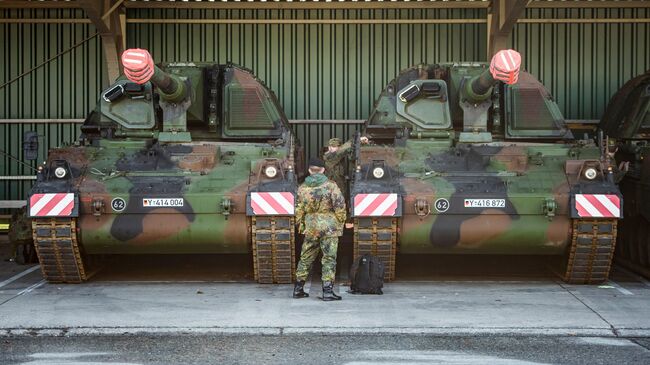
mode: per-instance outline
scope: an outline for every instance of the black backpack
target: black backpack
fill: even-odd
[[[382,290],[385,270],[384,264],[377,258],[369,254],[364,254],[357,259],[352,265],[350,272],[350,276],[351,284],[349,293],[353,294],[383,294]]]

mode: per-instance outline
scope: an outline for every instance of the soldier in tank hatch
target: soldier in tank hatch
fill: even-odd
[[[344,143],[338,138],[331,138],[328,142],[328,149],[323,155],[323,159],[325,163],[325,174],[328,178],[336,183],[339,188],[344,194],[347,191],[345,181],[345,170],[344,166],[346,158],[352,150],[352,141],[348,141]],[[367,144],[369,139],[363,135],[360,139],[361,144]]]
[[[309,175],[298,190],[295,215],[296,223],[299,228],[299,232],[305,235],[300,257],[296,273],[296,281],[293,293],[293,298],[303,298],[309,296],[304,291],[304,284],[313,263],[318,256],[319,252],[322,251],[322,274],[323,300],[328,301],[342,299],[333,290],[333,282],[335,278],[338,242],[338,237],[342,235],[346,216],[346,207],[344,198],[336,183],[328,179],[324,172],[326,171],[325,164],[321,159],[313,158],[309,161]]]

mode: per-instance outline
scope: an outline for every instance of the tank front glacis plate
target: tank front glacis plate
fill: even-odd
[[[361,165],[369,164],[371,160],[382,159],[394,175],[399,174],[400,193],[403,203],[403,216],[400,221],[399,250],[403,253],[481,253],[504,254],[562,254],[570,238],[570,185],[565,172],[565,163],[575,147],[567,144],[525,144],[515,145],[494,143],[490,145],[457,144],[453,148],[443,141],[419,140],[407,140],[405,147],[362,147],[360,151]],[[367,182],[355,182],[353,195],[359,192],[378,192],[391,190],[378,184],[370,177]],[[599,151],[596,147],[580,147],[580,159],[597,159]],[[429,210],[416,211],[418,200],[427,201]]]
[[[74,166],[85,174],[75,180],[80,200],[79,239],[87,253],[245,253],[250,251],[250,240],[246,212],[246,195],[253,176],[265,159],[271,158],[284,159],[287,152],[282,148],[272,149],[266,144],[234,143],[177,144],[162,147],[144,148],[139,143],[114,141],[107,146],[56,150],[59,157],[75,154]],[[223,207],[226,202],[230,202],[228,211]],[[288,188],[280,184],[277,189]]]

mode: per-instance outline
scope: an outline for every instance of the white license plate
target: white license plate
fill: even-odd
[[[184,198],[143,198],[143,207],[183,207],[184,203]]]
[[[464,207],[467,208],[505,208],[505,199],[464,199]]]

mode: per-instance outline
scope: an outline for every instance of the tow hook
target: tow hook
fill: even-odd
[[[547,217],[550,221],[555,216],[556,208],[557,208],[557,204],[554,198],[547,198],[544,200],[543,207],[543,212]]]
[[[104,213],[105,208],[105,204],[103,200],[103,198],[94,198],[92,202],[92,208],[93,216],[99,217],[103,213]]]
[[[422,198],[418,198],[415,203],[415,210],[417,215],[422,219],[426,218],[431,212],[430,205],[426,199]]]
[[[230,213],[231,215],[231,210],[233,205],[231,200],[228,198],[224,198],[221,203],[222,209],[222,213],[224,216],[226,221],[227,220],[228,220]]]

